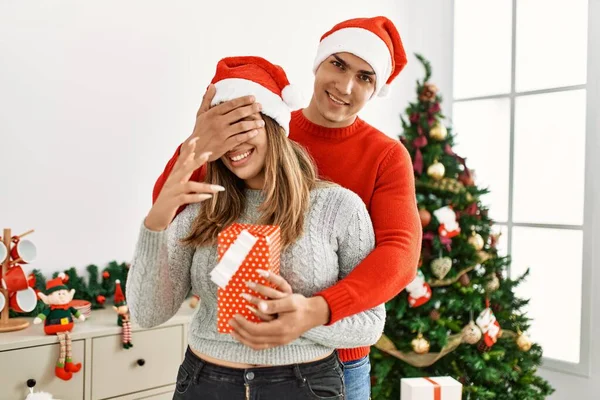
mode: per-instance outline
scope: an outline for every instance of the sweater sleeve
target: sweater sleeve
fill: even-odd
[[[181,239],[187,236],[197,213],[198,205],[193,205],[188,207],[180,214],[174,220],[166,230],[158,232],[147,229],[143,223],[141,227],[133,260],[129,269],[126,290],[126,296],[132,320],[144,328],[150,328],[163,323],[176,314],[191,288],[190,270],[195,249],[191,246],[181,244]]]
[[[339,280],[344,278],[374,249],[375,239],[372,224],[365,206],[361,199],[356,195],[350,193],[351,204],[341,206],[338,213],[341,217],[336,219],[334,231],[340,231],[337,235],[338,248]],[[342,319],[328,326],[321,326],[311,329],[302,336],[316,343],[337,348],[349,348],[374,345],[383,332],[386,315],[384,305],[380,304],[372,308]]]
[[[177,148],[171,159],[167,163],[163,172],[159,177],[156,182],[153,189],[152,202],[154,204],[172,171],[179,157],[181,145],[177,147]],[[191,174],[190,180],[198,182],[202,182],[206,175],[206,169],[205,164]],[[186,206],[182,206],[177,211],[176,215],[180,213]]]
[[[329,324],[333,324],[343,318],[374,307],[390,300],[405,288],[415,277],[421,248],[422,233],[416,200],[414,179],[410,155],[401,143],[394,143],[380,164],[372,198],[369,209],[375,233],[376,247],[348,276],[335,285],[316,294],[324,297],[329,305],[331,312]]]

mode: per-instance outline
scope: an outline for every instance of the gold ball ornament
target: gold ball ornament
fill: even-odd
[[[421,222],[422,227],[426,227],[430,222],[432,217],[430,212],[428,210],[424,209],[419,209],[419,215]]]
[[[419,333],[417,337],[418,338],[413,339],[411,343],[414,352],[418,354],[425,354],[429,352],[430,346],[429,342],[425,339],[421,333]]]
[[[472,233],[474,234],[470,236],[468,240],[468,243],[472,245],[477,251],[479,251],[483,249],[485,243],[482,237],[482,236],[477,233]]]
[[[480,263],[484,263],[490,259],[491,257],[492,256],[488,253],[480,250],[480,251],[477,252],[477,256],[479,260]]]
[[[443,164],[437,161],[436,161],[428,167],[427,172],[428,176],[432,178],[437,181],[441,180],[444,176],[445,172],[445,168]]]
[[[526,352],[530,350],[532,346],[532,342],[527,335],[526,335],[522,333],[520,334],[519,334],[516,340],[516,343],[520,350]]]
[[[447,274],[450,270],[452,266],[452,259],[448,257],[442,257],[436,259],[432,261],[431,266],[432,273],[439,279],[443,279]]]
[[[482,334],[481,330],[473,321],[469,321],[471,322],[463,328],[462,333],[462,338],[464,342],[472,345],[477,343],[481,340]]]
[[[435,140],[440,141],[444,140],[447,136],[447,130],[446,128],[443,124],[437,123],[430,129],[429,135],[430,137],[431,138]]]
[[[496,274],[491,274],[489,279],[486,283],[485,286],[485,290],[488,292],[493,292],[499,289],[500,285],[500,282]]]

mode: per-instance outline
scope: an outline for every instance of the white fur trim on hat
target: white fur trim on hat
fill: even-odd
[[[261,104],[262,108],[262,113],[274,119],[279,125],[283,127],[289,137],[289,125],[291,117],[291,112],[290,108],[281,97],[256,82],[244,79],[234,78],[224,79],[215,83],[216,93],[211,103],[212,106],[237,98],[249,95],[255,96],[257,102]]]
[[[390,51],[384,41],[371,31],[361,28],[344,28],[330,34],[321,41],[318,48],[317,53],[313,66],[313,72],[316,72],[321,63],[330,56],[338,53],[347,52],[361,58],[369,64],[376,74],[376,84],[375,93],[378,94],[381,89],[386,83],[392,72],[392,59]]]
[[[283,88],[282,93],[282,97],[284,101],[288,106],[292,110],[296,110],[304,106],[304,100],[301,92],[297,86],[290,84]]]

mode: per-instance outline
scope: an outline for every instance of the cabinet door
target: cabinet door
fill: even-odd
[[[114,335],[93,339],[92,352],[92,399],[97,400],[130,394],[175,383],[178,369],[182,360],[181,356],[183,343],[183,326],[180,325],[143,331],[134,331],[132,337],[133,348],[127,349],[122,348],[120,335]]]
[[[55,368],[60,349],[59,343],[48,345],[38,346],[0,352],[0,400],[12,400],[25,398],[29,391],[26,383],[28,379],[36,379],[35,390],[51,393],[56,399],[67,400],[82,400],[84,396],[84,374],[88,373],[84,367],[84,340],[72,341],[73,362],[82,364],[82,369],[68,381],[63,381],[55,376]]]

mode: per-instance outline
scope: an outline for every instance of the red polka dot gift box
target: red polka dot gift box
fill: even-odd
[[[279,226],[242,224],[235,223],[221,231],[218,236],[218,265],[210,272],[211,280],[219,286],[218,293],[218,314],[217,327],[219,333],[230,333],[232,329],[228,322],[235,314],[243,315],[247,320],[260,323],[261,319],[250,311],[246,306],[254,306],[242,297],[241,293],[247,293],[255,297],[266,298],[246,286],[246,282],[250,281],[267,286],[273,286],[256,273],[256,269],[263,269],[279,275],[281,244],[280,230]]]

